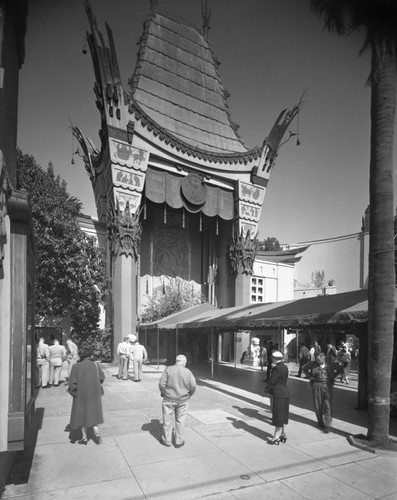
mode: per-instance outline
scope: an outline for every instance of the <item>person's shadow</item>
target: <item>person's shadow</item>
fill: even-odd
[[[144,431],[148,432],[158,441],[160,441],[162,434],[162,425],[158,419],[152,419],[150,423],[146,423],[142,425],[141,429]]]
[[[69,432],[69,440],[71,444],[75,444],[76,442],[80,444],[83,444],[81,443],[83,436],[83,435],[81,427],[74,429],[70,428],[70,423],[65,426],[64,432]],[[95,435],[94,431],[92,427],[88,427],[86,432],[87,434],[87,441],[91,440],[95,441]]]
[[[250,408],[244,408],[236,406],[233,406],[234,409],[236,409],[244,415],[248,416],[249,418],[253,418],[257,419],[261,421],[268,422],[272,420],[272,419],[271,415],[267,416],[260,413],[259,410]]]
[[[73,429],[70,427],[70,423],[65,427],[64,432],[69,432],[69,436],[68,437],[71,444],[74,444],[82,439],[82,437],[83,437],[81,428]]]
[[[263,431],[255,427],[248,424],[244,421],[233,417],[227,417],[226,416],[227,420],[231,421],[233,426],[237,429],[241,429],[267,442],[270,437],[271,439],[272,434]]]

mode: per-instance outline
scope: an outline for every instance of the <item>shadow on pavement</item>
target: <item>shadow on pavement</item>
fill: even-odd
[[[15,460],[6,484],[15,484],[15,485],[28,483],[36,446],[38,433],[42,426],[44,415],[44,408],[37,408],[34,412],[28,434],[25,441],[25,448],[17,453]]]
[[[150,423],[146,423],[142,425],[141,429],[144,431],[148,432],[158,441],[160,441],[162,434],[162,425],[158,419],[152,419]]]
[[[267,441],[272,435],[246,423],[245,421],[235,418],[231,417],[227,417],[226,416],[227,420],[231,421],[233,426],[237,429],[241,429],[248,433],[249,433],[262,440]]]

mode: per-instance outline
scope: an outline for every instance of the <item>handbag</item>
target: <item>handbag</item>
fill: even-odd
[[[98,363],[95,363],[96,365],[98,377],[98,379],[100,383],[100,387],[101,395],[104,395],[104,389],[103,385],[100,381],[99,370]]]

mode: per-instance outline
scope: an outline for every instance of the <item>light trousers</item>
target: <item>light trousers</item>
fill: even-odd
[[[118,376],[119,380],[121,378],[125,380],[128,379],[129,358],[129,356],[125,354],[120,354],[119,357],[119,365]]]
[[[39,386],[45,387],[48,385],[49,381],[49,361],[41,358],[37,360],[37,368],[38,374],[37,387],[41,387]]]
[[[172,442],[172,432],[174,431],[176,445],[182,444],[184,442],[183,433],[185,419],[188,411],[189,401],[169,401],[163,399],[162,404],[163,430],[163,442],[169,446]]]
[[[60,379],[62,367],[63,364],[61,360],[53,359],[55,360],[50,360],[50,370],[49,383],[51,384],[58,385]]]
[[[66,360],[68,361],[68,378],[69,378],[71,370],[73,365],[77,363],[77,359],[70,359]]]
[[[133,362],[134,374],[134,380],[141,380],[142,378],[142,370],[143,360],[142,358],[138,359],[134,358]]]

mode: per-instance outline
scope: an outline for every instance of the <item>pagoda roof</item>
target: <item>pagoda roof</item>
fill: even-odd
[[[248,149],[237,133],[237,126],[231,121],[227,101],[227,93],[223,87],[217,69],[218,63],[206,38],[195,28],[153,10],[144,25],[144,32],[141,38],[137,61],[127,97],[130,102],[130,111],[166,138],[176,147],[193,151],[199,156],[235,162],[246,162],[260,156],[261,148]]]
[[[257,255],[257,260],[262,259],[269,262],[273,263],[277,263],[292,264],[300,261],[303,256],[296,256],[300,253],[302,253],[308,249],[310,245],[299,247],[292,249],[280,250],[274,251],[258,250]]]

